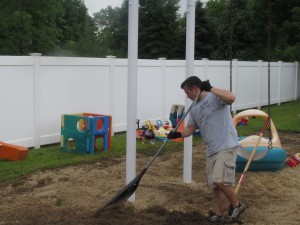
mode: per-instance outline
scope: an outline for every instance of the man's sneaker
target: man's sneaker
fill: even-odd
[[[212,222],[219,222],[223,220],[223,216],[220,216],[216,214],[213,210],[210,210],[209,213],[209,221]]]
[[[240,202],[239,206],[233,207],[234,206],[230,206],[228,213],[228,217],[227,215],[229,221],[232,221],[230,222],[237,220],[240,216],[245,210],[245,205],[241,203]]]

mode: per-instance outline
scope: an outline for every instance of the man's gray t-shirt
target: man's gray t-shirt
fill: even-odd
[[[237,133],[233,123],[230,111],[228,105],[214,94],[207,92],[206,96],[194,105],[190,112],[190,116],[189,118],[188,125],[193,125],[200,129],[202,137],[206,145],[206,156],[212,155],[216,153],[225,149],[236,147],[239,145],[238,140]]]

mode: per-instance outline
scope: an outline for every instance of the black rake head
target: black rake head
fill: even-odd
[[[128,199],[136,190],[140,182],[142,177],[145,173],[147,169],[148,168],[144,168],[144,170],[129,183],[124,187],[110,200],[103,205],[98,209],[97,210],[95,214],[95,217],[98,217],[104,209],[112,205],[115,205]]]

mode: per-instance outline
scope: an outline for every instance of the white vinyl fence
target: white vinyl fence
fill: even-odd
[[[38,148],[42,145],[60,142],[61,115],[83,112],[112,115],[113,121],[113,132],[126,131],[128,59],[118,59],[113,57],[103,58],[44,57],[33,53],[31,56],[0,56],[0,141],[30,147]],[[157,60],[138,60],[137,101],[137,116],[141,123],[149,119],[154,121],[158,119],[165,120],[169,118],[170,110],[173,104],[185,104],[185,93],[180,89],[180,85],[185,78],[185,60],[167,60],[162,58]],[[258,61],[254,62],[248,62],[233,60],[232,88],[236,96],[236,101],[233,106],[233,110],[239,110],[249,108],[258,108],[268,103],[268,95],[267,62]],[[298,63],[271,62],[271,104],[277,104],[298,99],[300,95],[300,86],[299,67]],[[195,61],[194,74],[204,80],[209,79],[212,85],[226,89],[230,88],[229,61],[213,61],[204,59]]]

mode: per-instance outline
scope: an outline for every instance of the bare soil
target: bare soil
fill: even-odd
[[[204,151],[203,146],[196,146],[193,152],[193,181],[189,184],[184,184],[182,176],[183,170],[183,155],[182,151],[164,153],[158,157],[143,177],[136,192],[136,199],[134,203],[125,202],[115,207],[108,207],[97,219],[93,216],[96,210],[103,204],[112,198],[125,185],[125,158],[102,158],[96,163],[38,172],[24,177],[5,185],[0,185],[0,225],[80,225],[95,225],[126,224],[153,225],[210,224],[207,219],[207,214],[211,206],[212,197],[211,192],[206,183]],[[241,219],[242,224],[277,224],[296,225],[300,224],[300,165],[294,169],[287,167],[277,172],[253,172],[249,171],[239,193],[240,199],[246,204],[247,208]],[[290,133],[279,133],[283,147],[291,155],[300,152],[300,134]],[[141,171],[151,158],[138,154],[137,163],[137,170]],[[236,179],[239,180],[241,173],[237,173]]]

